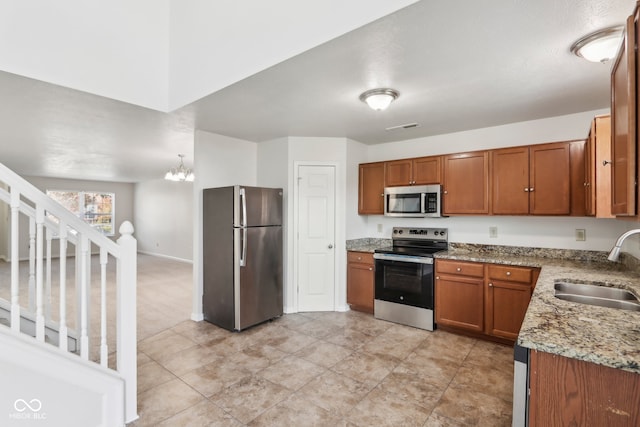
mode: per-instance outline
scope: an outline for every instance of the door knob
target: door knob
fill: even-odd
[[[333,247],[332,243],[331,245],[330,243],[328,246],[329,249],[332,249]]]

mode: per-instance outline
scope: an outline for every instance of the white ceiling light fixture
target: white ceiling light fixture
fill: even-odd
[[[367,103],[368,106],[374,110],[379,111],[385,110],[391,103],[393,101],[399,97],[399,92],[393,89],[387,88],[377,88],[366,91],[360,95],[359,99],[363,102]]]
[[[190,182],[194,181],[195,176],[192,170],[184,166],[183,159],[186,156],[183,154],[178,154],[180,161],[179,165],[175,168],[171,168],[165,175],[164,179],[172,181],[185,181]]]
[[[572,53],[589,61],[605,63],[615,56],[621,44],[624,26],[616,26],[599,30],[583,37],[574,43],[570,49]]]

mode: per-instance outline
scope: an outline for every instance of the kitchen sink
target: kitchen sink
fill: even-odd
[[[635,311],[640,311],[640,303],[635,295],[624,289],[589,284],[565,282],[556,282],[554,286],[556,298],[577,303]]]

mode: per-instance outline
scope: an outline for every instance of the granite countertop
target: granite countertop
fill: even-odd
[[[640,373],[640,312],[594,306],[556,299],[554,295],[554,284],[559,281],[587,283],[627,289],[640,298],[640,269],[635,258],[622,254],[620,262],[608,262],[606,252],[449,243],[449,250],[435,253],[434,258],[542,268],[516,343],[524,347],[637,373]],[[391,245],[391,239],[364,238],[347,241],[347,250],[371,252],[378,248]]]
[[[640,275],[635,267],[606,261],[606,253],[587,251],[553,250],[521,248],[513,251],[472,245],[450,245],[450,250],[435,254],[436,258],[536,267],[541,267],[541,272],[518,337],[518,344],[524,347],[637,373],[640,373],[640,312],[594,306],[561,300],[554,297],[554,284],[559,281],[586,283],[623,288],[640,297]]]
[[[391,239],[371,238],[359,238],[361,239],[346,240],[346,249],[349,251],[368,252],[373,253],[375,249],[376,249],[393,245]]]

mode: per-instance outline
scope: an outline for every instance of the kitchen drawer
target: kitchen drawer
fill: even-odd
[[[531,268],[488,264],[488,278],[496,280],[518,282],[529,284],[532,282],[533,272]]]
[[[436,272],[439,274],[452,274],[483,278],[484,274],[484,265],[480,263],[466,262],[450,260],[436,260]]]
[[[355,263],[374,264],[373,254],[368,252],[364,252],[348,251],[347,258],[348,263]]]

